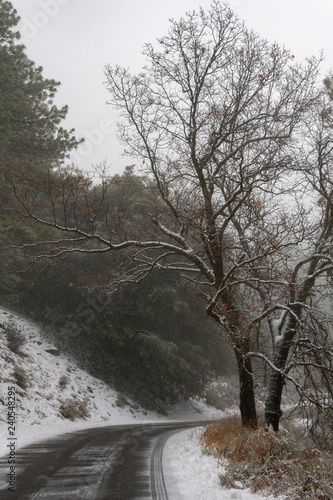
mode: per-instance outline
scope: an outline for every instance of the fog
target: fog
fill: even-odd
[[[13,4],[21,18],[19,28],[29,57],[44,68],[44,76],[62,82],[56,100],[57,105],[69,104],[69,111],[65,126],[76,129],[76,136],[86,138],[85,144],[73,155],[72,160],[85,170],[105,159],[110,166],[111,172],[121,172],[125,166],[133,162],[121,156],[123,149],[116,137],[116,115],[112,108],[106,105],[108,96],[104,86],[104,68],[106,64],[119,64],[130,68],[132,72],[139,72],[145,61],[140,51],[145,42],[153,42],[167,32],[170,18],[177,19],[190,10],[197,10],[199,5],[208,10],[211,0],[165,0],[12,0]],[[310,55],[318,55],[323,48],[326,59],[323,68],[323,75],[333,64],[332,28],[333,10],[332,0],[255,0],[231,0],[227,2],[246,24],[271,41],[277,41],[292,50],[296,58],[301,60]]]

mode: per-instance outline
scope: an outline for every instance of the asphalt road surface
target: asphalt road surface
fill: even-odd
[[[169,500],[165,486],[162,468],[162,458],[163,446],[169,437],[180,430],[205,424],[203,422],[185,422],[181,423],[117,426],[91,429],[61,436],[55,439],[21,449],[16,455],[15,494],[5,484],[8,465],[2,461],[0,495],[1,500],[14,499],[42,500],[46,499],[63,500]]]

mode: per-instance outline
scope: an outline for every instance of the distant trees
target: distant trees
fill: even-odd
[[[0,296],[3,302],[28,314],[43,324],[45,332],[54,332],[53,342],[62,349],[72,354],[88,371],[147,408],[165,413],[178,401],[203,394],[206,384],[212,377],[234,373],[234,367],[230,355],[230,349],[219,333],[204,318],[204,304],[197,304],[196,291],[181,286],[179,275],[157,270],[139,284],[126,284],[110,294],[110,284],[118,280],[122,270],[133,264],[120,252],[104,255],[75,252],[64,259],[34,259],[33,240],[42,244],[37,247],[46,253],[52,236],[48,228],[43,245],[43,233],[34,230],[24,246],[26,261],[20,265],[21,253],[14,256],[11,276],[12,282],[6,286],[0,284]],[[150,224],[146,222],[146,208],[149,202],[154,203],[156,192],[148,180],[133,173],[133,169],[127,168],[123,175],[113,177],[105,198],[105,207],[113,229],[122,238],[125,232],[142,239],[149,234]],[[85,217],[84,223],[89,225],[94,212],[84,210],[81,205],[81,215]],[[8,244],[16,244],[14,231],[8,235]],[[43,200],[41,195],[38,204]]]
[[[119,208],[116,214],[108,208],[108,191],[117,182],[102,175],[100,186],[92,188],[80,174],[63,176],[60,184],[50,185],[48,200],[38,204],[35,191],[29,188],[17,193],[24,214],[37,222],[61,231],[63,236],[47,243],[46,250],[38,256],[64,256],[73,252],[96,253],[124,250],[129,258],[127,267],[118,280],[138,282],[156,269],[179,273],[194,286],[206,306],[206,315],[220,325],[234,351],[240,377],[240,407],[243,425],[255,427],[257,423],[252,359],[256,357],[262,359],[270,371],[265,416],[267,424],[278,430],[281,413],[281,394],[292,369],[308,364],[307,353],[319,352],[323,337],[329,342],[330,318],[316,303],[327,290],[325,280],[329,278],[332,267],[333,194],[332,190],[330,120],[331,112],[330,89],[317,88],[319,60],[314,57],[301,66],[288,50],[270,44],[245,27],[228,7],[214,1],[209,12],[192,12],[179,21],[172,21],[168,35],[159,40],[159,50],[149,44],[143,49],[148,63],[143,72],[133,77],[126,68],[107,66],[106,73],[110,102],[124,118],[118,132],[129,156],[137,158],[142,169],[151,179],[146,188],[155,192],[154,197],[147,198],[146,214],[149,231],[144,238],[138,238]],[[318,366],[331,378],[332,370],[323,358]],[[120,202],[126,211],[126,197]]]

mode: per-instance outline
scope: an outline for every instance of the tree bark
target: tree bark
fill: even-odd
[[[283,413],[281,409],[281,405],[282,393],[285,382],[284,377],[281,373],[273,369],[272,368],[270,375],[270,380],[268,390],[268,394],[265,405],[265,423],[267,427],[272,427],[274,431],[279,432],[279,427],[280,419]]]
[[[257,423],[258,419],[256,409],[252,365],[251,359],[236,351],[236,355],[238,366],[240,389],[240,409],[242,425],[253,429],[257,429]]]
[[[265,423],[267,427],[272,426],[273,430],[277,432],[279,431],[279,425],[282,414],[281,405],[282,394],[285,383],[285,377],[284,373],[292,343],[296,333],[296,327],[297,321],[294,316],[293,318],[289,319],[289,324],[283,336],[283,340],[276,344],[274,348],[273,363],[275,368],[271,368],[269,384],[268,389],[268,393],[265,404]],[[297,311],[299,316],[300,312],[301,311]]]

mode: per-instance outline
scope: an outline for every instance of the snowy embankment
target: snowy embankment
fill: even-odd
[[[165,417],[144,410],[101,381],[79,368],[71,357],[58,351],[43,335],[40,329],[32,322],[4,308],[0,308],[0,457],[8,455],[7,445],[9,434],[9,427],[7,419],[9,388],[14,388],[15,396],[15,435],[17,448],[61,434],[87,428],[112,425],[136,424],[160,421],[165,421]],[[214,458],[203,455],[197,438],[199,430],[191,430],[176,434],[166,443],[163,458],[166,481],[170,500],[177,500],[258,500],[263,498],[244,490],[223,490],[220,485],[218,476],[222,471]],[[192,401],[178,405],[167,420],[195,420],[221,418],[224,414],[212,407],[208,407],[200,401]],[[86,418],[78,418],[73,421],[63,416],[62,412],[71,414],[72,404],[76,407],[81,405],[87,413]],[[7,341],[9,328],[19,333],[21,344]]]
[[[42,334],[41,330],[32,322],[4,308],[0,308],[0,456],[7,454],[6,441],[8,437],[7,410],[9,388],[15,387],[15,412],[16,416],[15,433],[17,440],[17,448],[60,434],[86,428],[111,425],[137,424],[149,422],[162,421],[166,419],[153,412],[147,412],[123,396],[103,382],[93,377],[78,367],[71,357],[58,351]],[[167,420],[193,420],[220,417],[221,413],[197,400],[189,403],[177,406]],[[89,416],[72,421],[61,414],[68,414],[79,405]],[[8,327],[23,336],[22,345],[18,347],[8,342]]]

